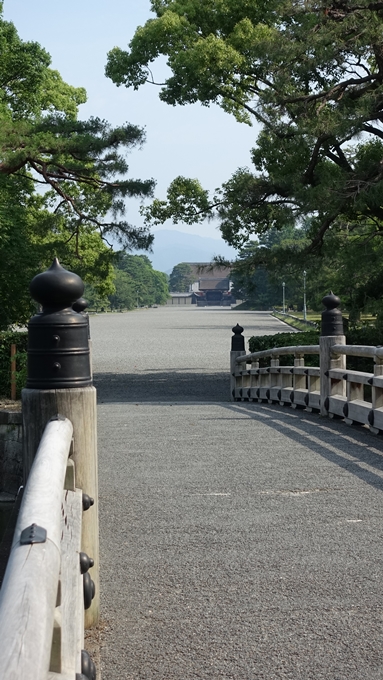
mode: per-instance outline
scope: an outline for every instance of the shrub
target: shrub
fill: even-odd
[[[16,397],[20,398],[22,389],[26,383],[27,361],[27,332],[4,331],[0,333],[0,397],[10,399],[11,369],[11,360],[10,356],[12,343],[16,345]]]
[[[314,330],[295,333],[279,333],[274,335],[254,336],[249,339],[249,348],[250,352],[256,352],[277,347],[300,345],[312,345],[319,344],[320,333]],[[383,338],[383,330],[374,326],[363,326],[359,328],[349,329],[346,333],[346,343],[352,345],[367,345],[378,346],[382,344]],[[347,367],[351,370],[373,372],[373,367],[372,360],[368,358],[358,357],[347,357]],[[319,366],[319,357],[315,355],[305,355],[305,366]],[[293,365],[293,355],[287,355],[280,359],[283,365]],[[260,360],[260,366],[268,366],[268,359]]]
[[[249,339],[249,348],[250,352],[256,352],[277,347],[293,346],[298,345],[314,345],[319,344],[319,333],[315,330],[303,331],[305,332],[293,333],[286,332],[273,335],[258,336],[254,336]],[[306,366],[319,366],[319,357],[315,355],[308,355],[304,357]],[[294,355],[287,355],[280,359],[283,365],[294,365]],[[267,366],[269,361],[268,359],[260,359],[260,367]]]

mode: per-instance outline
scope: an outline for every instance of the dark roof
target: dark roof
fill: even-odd
[[[212,267],[211,262],[199,263],[194,263],[188,262],[196,281],[201,278],[206,279],[217,278],[221,279],[230,276],[231,270],[230,268]]]
[[[209,278],[205,277],[199,279],[199,286],[200,290],[229,290],[229,278]]]

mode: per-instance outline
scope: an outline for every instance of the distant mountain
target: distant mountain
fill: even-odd
[[[195,235],[174,230],[164,230],[155,231],[155,238],[153,246],[153,253],[145,253],[152,262],[154,269],[170,274],[174,266],[182,262],[210,262],[213,257],[219,255],[231,260],[235,258],[236,253],[235,249],[229,246],[221,239],[217,239]]]

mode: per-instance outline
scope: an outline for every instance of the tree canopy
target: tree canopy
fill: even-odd
[[[97,118],[81,121],[77,119],[78,106],[87,100],[84,88],[75,88],[65,83],[58,72],[50,68],[50,56],[38,43],[22,41],[12,23],[4,21],[2,17],[2,3],[0,4],[0,175],[29,175],[36,184],[41,184],[50,189],[51,208],[57,213],[68,214],[97,227],[102,237],[112,234],[128,246],[147,247],[153,240],[147,230],[132,227],[123,219],[118,219],[125,214],[124,197],[150,196],[154,186],[153,180],[121,179],[129,170],[124,152],[142,144],[145,138],[143,130],[129,123],[116,128]],[[103,219],[108,213],[109,219]]]
[[[175,292],[189,292],[189,288],[194,280],[193,273],[192,269],[188,263],[180,263],[174,266],[169,278],[169,287],[170,291]]]
[[[33,309],[28,295],[28,282],[39,271],[49,265],[56,254],[64,266],[74,270],[88,282],[93,282],[101,296],[113,292],[113,263],[115,256],[111,247],[112,241],[128,249],[148,249],[154,239],[148,228],[131,225],[125,217],[127,198],[152,196],[155,181],[129,178],[126,153],[143,143],[146,138],[142,129],[129,123],[115,128],[97,117],[84,121],[78,120],[78,107],[87,100],[84,88],[75,88],[64,82],[59,73],[50,67],[50,55],[36,42],[26,42],[20,38],[14,25],[4,20],[0,1],[0,257],[2,265],[0,275],[0,328],[25,322]]]
[[[169,189],[167,202],[156,200],[146,211],[147,222],[161,222],[170,217],[192,223],[213,215],[219,216],[223,238],[239,249],[254,235],[289,224],[299,225],[309,217],[306,252],[322,254],[324,241],[335,232],[353,237],[362,247],[383,234],[383,3],[366,0],[243,0],[152,0],[151,5],[156,17],[137,29],[127,51],[115,47],[109,54],[106,73],[118,85],[137,88],[146,83],[155,83],[155,58],[166,55],[172,73],[160,87],[160,99],[172,105],[200,102],[204,105],[217,104],[244,124],[258,123],[261,128],[252,156],[253,169],[239,168],[211,198],[194,179],[177,178]]]
[[[167,278],[166,274],[153,269],[151,261],[146,255],[133,255],[126,253],[119,253],[115,273],[115,293],[109,296],[109,300],[112,308],[123,308],[132,309],[137,306],[146,306],[166,304],[169,294]]]

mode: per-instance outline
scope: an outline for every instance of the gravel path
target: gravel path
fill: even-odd
[[[194,307],[143,309],[133,313],[102,315],[91,318],[93,345],[93,360],[96,384],[100,402],[139,401],[148,401],[172,399],[208,401],[212,400],[225,401],[229,399],[228,374],[231,328],[238,323],[244,327],[244,337],[282,332],[289,327],[265,313],[241,312],[211,308],[198,308]]]
[[[102,586],[101,667],[104,680],[281,679],[371,680],[383,678],[382,538],[383,445],[366,431],[300,411],[267,404],[228,402],[228,372],[230,329],[237,321],[245,327],[245,334],[276,332],[284,327],[266,315],[225,311],[160,309],[92,318],[94,369],[99,391],[99,432]]]

